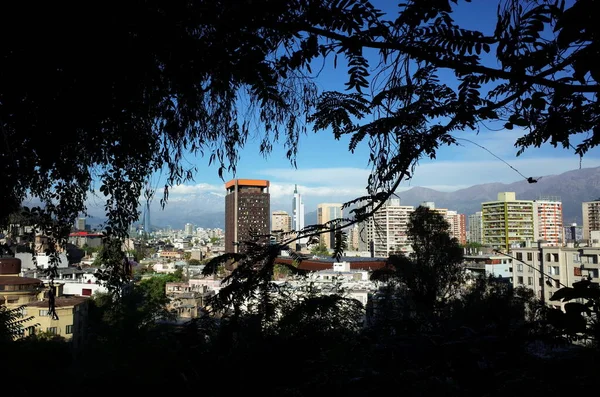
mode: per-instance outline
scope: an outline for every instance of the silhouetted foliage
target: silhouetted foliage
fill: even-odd
[[[421,205],[411,213],[407,233],[412,249],[408,255],[391,255],[388,264],[388,268],[373,273],[372,279],[396,280],[403,284],[408,290],[416,306],[417,311],[433,311],[442,306],[451,298],[455,296],[464,283],[465,279],[464,269],[461,265],[462,259],[462,250],[456,238],[449,237],[449,225],[442,215]]]
[[[0,32],[6,37],[28,25],[28,35],[16,35],[2,46],[0,113],[3,204],[0,209],[0,223],[7,224],[8,214],[15,212],[27,195],[39,198],[45,215],[37,228],[63,243],[76,217],[83,213],[96,178],[105,202],[107,236],[122,238],[137,216],[140,196],[151,197],[156,186],[145,192],[146,181],[158,169],[168,171],[162,204],[168,199],[168,187],[190,180],[195,170],[180,161],[186,152],[205,155],[209,163],[218,163],[220,176],[225,169],[235,170],[238,151],[257,121],[263,133],[259,151],[267,153],[281,140],[294,164],[298,140],[308,118],[316,131],[330,129],[336,138],[349,134],[352,153],[362,143],[369,144],[371,171],[365,208],[354,209],[353,217],[363,219],[376,204],[384,202],[402,179],[410,179],[415,162],[424,157],[435,158],[438,146],[456,143],[453,133],[491,122],[526,128],[528,132],[516,142],[520,150],[547,142],[569,148],[573,134],[591,133],[573,149],[580,155],[598,144],[598,36],[595,22],[588,14],[593,0],[580,0],[568,5],[556,0],[499,1],[494,32],[486,33],[459,26],[453,18],[455,7],[471,7],[466,1],[407,1],[386,15],[367,1],[250,0],[231,2],[205,0],[174,5],[169,2],[120,4],[118,14],[111,5],[93,11],[95,19],[71,18],[68,6],[19,7],[1,10],[9,17]],[[318,100],[310,69],[317,59],[331,59],[336,67],[338,57],[345,58],[348,92],[324,92]],[[69,44],[74,31],[81,43],[75,52]],[[46,228],[48,218],[63,226]],[[366,56],[377,51],[376,65]],[[243,112],[237,107],[241,100],[248,104]],[[442,72],[449,81],[440,81]]]
[[[568,302],[564,306],[564,311],[556,308],[550,309],[547,315],[548,322],[557,329],[560,334],[574,341],[580,340],[588,342],[598,347],[600,336],[600,289],[597,283],[592,282],[588,279],[583,279],[580,281],[574,282],[571,287],[564,287],[556,291],[550,299],[551,301]]]

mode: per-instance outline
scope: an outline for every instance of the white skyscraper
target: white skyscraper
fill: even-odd
[[[369,242],[373,241],[373,252],[375,257],[387,257],[391,254],[408,253],[412,251],[408,237],[408,224],[410,219],[410,215],[414,210],[414,206],[404,206],[400,205],[400,199],[394,198],[388,200],[385,204],[374,213],[367,226],[367,238]]]
[[[301,230],[305,227],[305,217],[304,204],[302,200],[302,196],[298,193],[297,189],[297,185],[295,185],[293,200],[292,221],[292,229],[297,232]],[[308,238],[303,238],[298,241],[299,244],[306,244]]]

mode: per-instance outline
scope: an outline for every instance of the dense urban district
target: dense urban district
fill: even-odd
[[[476,397],[596,395],[600,366],[600,72],[599,0],[406,0],[183,0],[120,2],[0,2],[0,358],[0,397],[162,395],[310,397],[399,395]],[[219,196],[219,222],[199,222]],[[415,191],[402,188],[417,185],[428,196],[411,201]],[[318,202],[314,224],[304,205]],[[424,187],[467,188],[438,194]],[[511,186],[487,182],[512,180]]]
[[[288,349],[298,349],[305,344],[316,344],[309,349],[329,349],[310,334],[331,326],[320,338],[339,337],[351,349],[359,349],[352,360],[362,360],[360,340],[348,339],[352,333],[389,332],[389,326],[414,327],[415,338],[425,338],[422,327],[438,327],[447,320],[431,320],[430,315],[446,316],[461,303],[460,314],[475,322],[457,328],[454,343],[466,343],[466,338],[477,338],[479,346],[488,337],[502,338],[502,343],[522,343],[530,360],[546,360],[597,344],[598,285],[600,266],[600,201],[581,203],[583,224],[563,225],[560,197],[541,197],[537,200],[519,200],[513,192],[498,192],[498,200],[481,203],[481,211],[467,215],[426,202],[417,207],[401,205],[400,198],[390,198],[368,221],[355,224],[342,231],[344,252],[336,253],[336,231],[322,230],[316,238],[304,237],[304,202],[297,188],[290,199],[291,211],[271,210],[268,180],[235,179],[226,183],[225,229],[207,229],[187,223],[183,230],[155,229],[150,226],[150,210],[144,212],[141,223],[132,225],[129,238],[123,244],[131,274],[130,285],[116,299],[109,285],[97,276],[103,271],[104,230],[92,230],[83,217],[76,221],[66,246],[58,248],[56,258],[48,253],[48,236],[32,233],[36,225],[14,223],[2,233],[3,254],[0,260],[0,297],[8,327],[3,333],[17,346],[52,350],[57,356],[48,371],[58,377],[67,362],[125,355],[133,362],[156,353],[151,346],[167,334],[178,347],[179,351],[168,382],[188,382],[191,375],[200,392],[205,375],[186,373],[193,348],[214,359],[206,350],[213,343],[224,343],[222,332],[232,332],[231,313],[245,313],[248,321],[261,312],[261,285],[243,295],[242,302],[218,298],[235,284],[236,261],[225,261],[209,276],[204,270],[218,259],[250,249],[242,242],[253,241],[260,247],[277,247],[273,270],[266,287],[272,312],[259,328],[266,332],[276,326],[286,327]],[[268,369],[279,359],[299,371],[313,372],[288,358],[265,358],[257,345],[239,346],[258,341],[228,334],[238,350],[233,356],[253,374],[266,359]],[[345,217],[343,203],[321,203],[316,211],[320,225]],[[477,373],[490,371],[502,359],[487,357],[482,344],[470,364]],[[458,344],[451,353],[441,340],[419,340],[420,349],[442,349],[450,360],[464,360]],[[82,380],[111,374],[120,365],[113,362],[105,368],[78,368]],[[575,303],[584,322],[574,327],[568,323]],[[148,367],[143,381],[154,384],[150,375],[159,369]],[[391,369],[370,368],[366,378]],[[117,351],[98,351],[110,342]],[[573,295],[573,285],[583,285],[582,293]],[[331,388],[335,378],[317,381]],[[308,306],[302,315],[292,303]],[[437,380],[452,388],[457,380]],[[20,377],[22,365],[10,365]],[[133,386],[139,381],[120,373]],[[411,265],[431,270],[423,274]],[[190,341],[178,340],[191,332]],[[114,312],[115,298],[122,307]],[[267,375],[266,383],[278,380]]]

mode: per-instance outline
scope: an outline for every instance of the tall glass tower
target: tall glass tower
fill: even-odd
[[[150,209],[150,203],[146,201],[146,204],[143,216],[143,222],[144,234],[149,235],[151,231]]]
[[[293,205],[292,216],[292,229],[297,232],[302,230],[305,226],[305,217],[304,204],[302,200],[302,196],[298,192],[296,184],[295,186],[293,200],[292,207]],[[306,244],[308,238],[303,238],[297,241],[300,244]]]

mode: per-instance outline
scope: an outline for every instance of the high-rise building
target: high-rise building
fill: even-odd
[[[333,220],[342,218],[343,214],[342,207],[342,203],[322,203],[317,205],[317,224],[324,224]],[[324,245],[329,249],[334,248],[335,246],[335,232],[323,232],[320,236],[320,243]]]
[[[367,240],[373,244],[373,255],[376,257],[388,257],[390,254],[411,252],[410,243],[408,236],[408,224],[410,219],[410,215],[414,210],[414,206],[402,206],[399,199],[395,198],[389,200],[375,212],[369,221],[367,229]]]
[[[150,204],[147,200],[144,211],[143,218],[143,224],[144,234],[148,235],[151,233],[151,229],[150,208]]]
[[[562,203],[558,197],[540,197],[539,199],[534,201],[534,227],[536,236],[536,240],[544,240],[546,246],[558,246],[562,245],[563,239],[563,226]]]
[[[564,242],[568,244],[571,243],[580,243],[583,239],[583,227],[576,224],[578,223],[573,223],[569,226],[563,227],[563,234]]]
[[[286,233],[292,231],[292,217],[285,211],[273,211],[271,219],[271,228],[272,232],[277,232]]]
[[[485,245],[508,252],[512,247],[525,242],[533,242],[536,238],[534,227],[534,203],[530,200],[517,200],[514,192],[503,192],[498,194],[498,201],[482,202],[483,244]]]
[[[596,231],[600,230],[600,200],[589,202],[582,202],[583,228],[583,239],[589,242],[590,238],[591,231]]]
[[[190,223],[186,223],[184,227],[184,230],[185,236],[193,236],[194,234],[194,225]]]
[[[466,218],[464,214],[460,214],[456,211],[450,210],[443,208],[435,208],[435,202],[427,201],[421,203],[421,206],[428,208],[432,211],[442,215],[449,225],[448,232],[450,236],[456,238],[460,244],[466,244]]]
[[[295,185],[293,200],[292,205],[292,230],[298,232],[302,230],[305,226],[305,210],[304,205],[301,194],[298,192],[297,185]],[[308,238],[302,238],[297,241],[298,244],[306,244]]]
[[[243,242],[255,240],[261,243],[267,244],[269,240],[268,236],[270,232],[270,201],[269,186],[270,184],[268,180],[234,179],[225,184],[226,191],[225,206],[225,253],[234,253],[243,252]]]
[[[472,243],[476,243],[483,244],[483,231],[482,212],[479,211],[474,214],[469,215],[468,222],[468,241]]]
[[[80,231],[85,231],[86,229],[86,218],[85,218],[82,217],[77,219],[76,229]]]
[[[466,217],[464,214],[460,214],[456,211],[452,211],[448,210],[445,217],[449,224],[449,232],[450,236],[456,238],[460,244],[466,244]]]

